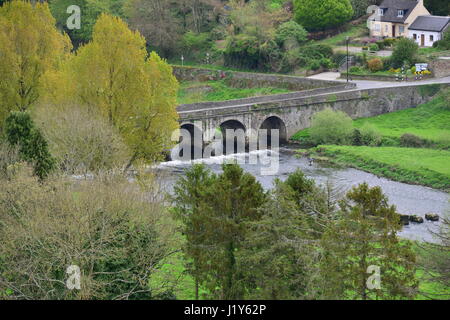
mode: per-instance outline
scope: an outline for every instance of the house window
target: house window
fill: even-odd
[[[385,25],[385,31],[388,32],[388,25]]]
[[[384,9],[379,9],[378,12],[379,15],[382,16],[384,15]]]
[[[381,29],[381,28],[380,24],[375,24],[375,29],[376,31],[380,31]]]
[[[433,42],[434,40],[434,36],[432,35],[430,35],[430,42]]]
[[[403,26],[399,26],[399,31],[400,33],[404,33],[405,29],[405,27]]]
[[[417,34],[413,34],[413,39],[416,40],[417,40]]]
[[[404,15],[404,10],[398,10],[398,15],[396,16],[400,17],[403,17]]]

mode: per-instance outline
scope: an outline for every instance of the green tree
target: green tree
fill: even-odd
[[[35,128],[34,124],[29,114],[25,112],[14,112],[5,120],[5,130],[8,143],[12,146],[18,146],[20,155],[22,159],[30,163],[34,166],[34,172],[41,180],[47,177],[48,175],[55,167],[56,162],[48,150],[48,146],[47,142],[41,133],[39,129]]]
[[[247,291],[246,299],[268,299],[275,300],[298,299],[313,299],[317,297],[317,283],[320,275],[316,266],[319,260],[318,242],[311,230],[309,215],[306,211],[301,210],[297,203],[285,195],[291,192],[288,185],[278,181],[273,189],[269,194],[268,200],[261,209],[262,215],[261,219],[249,224],[249,236],[244,240],[243,249],[238,252],[238,260],[242,265]]]
[[[52,14],[56,20],[57,27],[67,33],[76,47],[91,40],[94,25],[101,13],[106,13],[122,17],[123,13],[122,7],[123,7],[124,0],[52,0],[48,2]],[[67,8],[72,5],[75,5],[79,7],[81,12],[81,22],[80,29],[69,29],[67,26],[67,20],[71,15],[73,13],[67,13]]]
[[[325,298],[342,299],[408,299],[415,296],[417,287],[417,281],[415,277],[415,256],[408,241],[399,241],[397,232],[401,230],[401,226],[396,208],[388,205],[388,199],[384,196],[380,187],[371,188],[365,183],[351,189],[340,203],[340,218],[327,230],[322,239],[323,259],[321,265],[323,276],[323,293]],[[379,285],[370,281],[369,276],[379,267],[381,279]],[[368,282],[374,285],[371,289],[368,285]]]
[[[312,0],[294,0],[294,15],[296,22],[303,26],[309,31],[314,31],[323,30],[339,26],[350,19],[354,14],[353,9],[349,0],[324,0],[320,1]]]
[[[186,242],[183,248],[186,260],[191,262],[187,263],[187,270],[193,277],[195,281],[195,296],[198,301],[199,298],[199,285],[203,279],[203,274],[208,271],[206,267],[208,259],[208,250],[205,250],[204,244],[206,240],[206,231],[208,227],[205,221],[204,212],[199,209],[205,200],[205,193],[215,181],[216,177],[202,164],[195,164],[188,170],[186,170],[185,175],[179,179],[174,187],[174,194],[172,198],[176,217],[182,224],[182,233],[186,238]]]
[[[290,41],[295,41],[297,45],[306,42],[308,38],[307,37],[308,33],[303,27],[294,21],[290,21],[280,25],[276,30],[275,39],[280,45],[282,45]]]
[[[415,63],[419,47],[417,43],[413,39],[405,38],[401,38],[400,40],[396,41],[392,56],[391,57],[391,62],[393,67],[396,68],[402,67],[405,64],[409,65]]]
[[[341,111],[333,111],[330,107],[317,113],[313,116],[312,123],[310,130],[310,136],[313,141],[318,144],[347,144],[349,141],[353,131],[352,119],[345,113]]]
[[[248,233],[247,223],[261,219],[261,211],[259,210],[266,200],[266,195],[260,183],[251,175],[245,172],[236,164],[224,164],[223,172],[206,191],[204,200],[200,205],[199,209],[202,213],[204,221],[204,250],[207,251],[208,257],[204,283],[214,297],[227,300],[234,299],[243,299],[245,290],[245,284],[243,278],[242,262],[238,261],[238,253]]]
[[[55,21],[50,12],[47,3],[37,3],[33,5],[29,2],[18,0],[5,3],[0,9],[0,72],[2,79],[0,83],[0,129],[3,125],[3,122],[8,115],[10,111],[16,110],[25,111],[35,104],[40,96],[41,90],[41,78],[47,72],[56,69],[69,52],[71,48],[70,39],[58,31],[55,26]]]
[[[171,137],[172,131],[178,128],[178,115],[176,111],[178,83],[172,72],[170,65],[153,52],[148,56],[145,39],[137,32],[131,31],[125,22],[119,18],[108,15],[102,14],[97,21],[94,28],[92,41],[78,49],[76,55],[70,59],[61,72],[48,77],[46,84],[50,101],[67,104],[76,103],[87,108],[91,111],[99,114],[120,133],[130,150],[132,155],[127,168],[138,161],[153,161],[161,158],[162,151],[170,148],[172,144]]]
[[[424,0],[424,4],[425,6],[433,15],[446,16],[450,15],[450,3],[446,0]]]

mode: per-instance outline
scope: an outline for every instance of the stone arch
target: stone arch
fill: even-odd
[[[238,120],[232,119],[224,121],[220,124],[220,129],[222,133],[222,137],[224,149],[224,154],[241,153],[245,152],[248,145],[248,140],[246,134],[246,128],[244,124]]]
[[[269,116],[262,122],[258,130],[258,139],[261,139],[260,132],[260,130],[267,130],[267,145],[270,145],[271,137],[271,130],[279,130],[279,140],[280,138],[279,144],[281,144],[286,143],[288,139],[287,134],[287,129],[285,123],[280,117],[276,116]]]
[[[180,126],[181,133],[179,142],[180,148],[179,155],[182,159],[185,156],[184,151],[190,144],[190,151],[191,159],[202,158],[203,142],[203,130],[196,125],[192,123],[185,123]],[[189,145],[183,144],[183,139],[188,136],[190,137],[190,141],[184,142]]]

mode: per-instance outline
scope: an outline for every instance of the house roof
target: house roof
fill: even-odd
[[[419,3],[417,0],[384,0],[379,7],[380,9],[384,9],[384,14],[377,17],[383,22],[391,22],[404,23],[411,13]],[[398,17],[398,10],[404,10],[404,14],[403,17]]]
[[[408,29],[427,31],[442,32],[445,28],[450,22],[450,17],[440,16],[418,16]]]

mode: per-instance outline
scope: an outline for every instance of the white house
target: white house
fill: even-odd
[[[421,47],[432,47],[434,42],[442,39],[444,33],[450,26],[450,17],[438,16],[434,16],[428,15],[426,16],[418,16],[414,21],[408,28],[408,37],[415,40]]]

